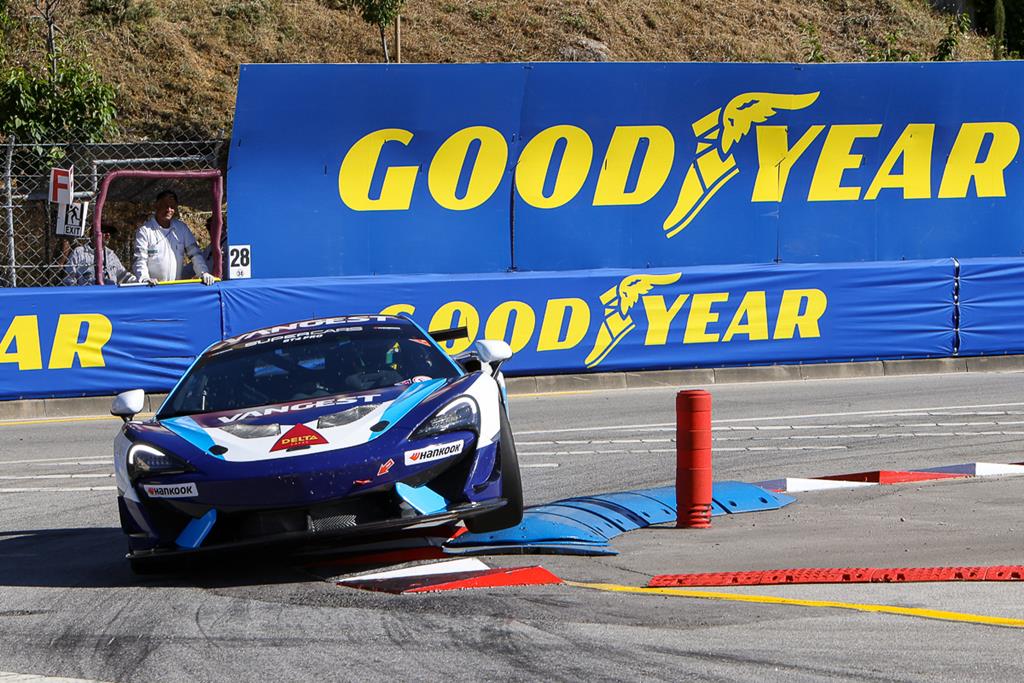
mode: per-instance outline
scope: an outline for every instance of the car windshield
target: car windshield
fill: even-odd
[[[460,374],[455,365],[414,327],[407,325],[367,325],[310,330],[258,340],[209,354],[196,364],[169,398],[159,417],[226,411],[352,392],[369,390],[436,378],[453,378]]]

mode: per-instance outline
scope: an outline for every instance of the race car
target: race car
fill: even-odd
[[[110,411],[125,421],[113,445],[120,523],[127,538],[132,569],[148,573],[169,557],[278,542],[301,542],[328,537],[352,537],[463,522],[472,532],[491,531],[519,524],[524,501],[500,364],[513,354],[505,341],[477,341],[472,351],[454,359],[438,344],[466,335],[463,327],[429,334],[405,316],[361,315],[307,320],[260,329],[214,343],[194,361],[151,420],[135,421],[145,402],[142,389],[120,393]]]

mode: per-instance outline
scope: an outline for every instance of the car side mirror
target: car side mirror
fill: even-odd
[[[498,369],[503,362],[511,358],[513,353],[509,344],[502,340],[480,340],[474,343],[474,350],[481,362],[491,364],[494,374],[497,374]]]
[[[145,392],[141,389],[136,389],[119,393],[113,400],[110,411],[112,415],[121,417],[123,421],[127,422],[144,409],[145,401]]]

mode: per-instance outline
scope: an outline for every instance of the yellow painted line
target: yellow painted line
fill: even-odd
[[[675,596],[682,597],[752,603],[853,610],[857,611],[898,615],[957,622],[1020,628],[1024,628],[1024,619],[1018,619],[930,609],[901,607],[892,605],[888,605],[795,599],[769,596],[701,591],[685,589],[637,587],[613,584],[564,581],[568,585],[601,591]]]
[[[121,418],[112,415],[108,416],[91,416],[43,418],[27,420],[20,420],[0,421],[0,427],[61,423],[79,422],[109,420],[120,420]],[[139,413],[136,417],[148,417],[153,415],[153,413]]]
[[[589,394],[596,393],[600,393],[610,391],[606,389],[596,389],[594,390],[572,390],[545,392],[519,393],[509,393],[509,398],[536,397],[557,396]]]

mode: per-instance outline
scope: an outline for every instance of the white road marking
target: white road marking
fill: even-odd
[[[0,480],[27,480],[50,479],[76,479],[99,478],[114,478],[114,473],[105,473],[101,474],[57,474],[35,475],[6,475],[0,476]]]
[[[624,450],[579,450],[524,452],[520,452],[520,457],[531,456],[544,456],[549,457],[587,455],[644,455],[670,453],[676,453],[674,449]],[[715,453],[725,452],[778,451],[813,451],[836,450],[849,450],[848,446],[752,446],[748,447],[736,447],[714,448]]]
[[[58,677],[51,677],[39,675],[8,672],[4,672],[0,671],[0,683],[101,683],[92,679],[85,679]]]
[[[15,488],[0,488],[0,494],[19,493],[54,492],[86,492],[117,491],[117,486],[98,486],[94,487],[37,487]]]
[[[560,465],[557,463],[536,463],[532,464],[520,464],[520,468],[558,468]]]
[[[67,456],[59,458],[43,458],[15,460],[0,460],[0,465],[48,463],[59,463],[72,462],[74,461]],[[105,464],[114,462],[112,457],[83,459],[74,462],[97,464]]]
[[[924,417],[931,416],[936,411],[973,410],[982,408],[1013,407],[1024,407],[1024,402],[1010,402],[1012,403],[977,404],[958,406],[943,406],[913,409],[855,411],[804,414],[742,418],[734,418],[714,421],[720,424],[783,420],[797,420],[821,418],[878,415],[919,416]],[[595,431],[640,429],[653,428],[674,428],[676,423],[652,423],[646,424],[598,426],[518,431],[519,435],[561,433]]]

